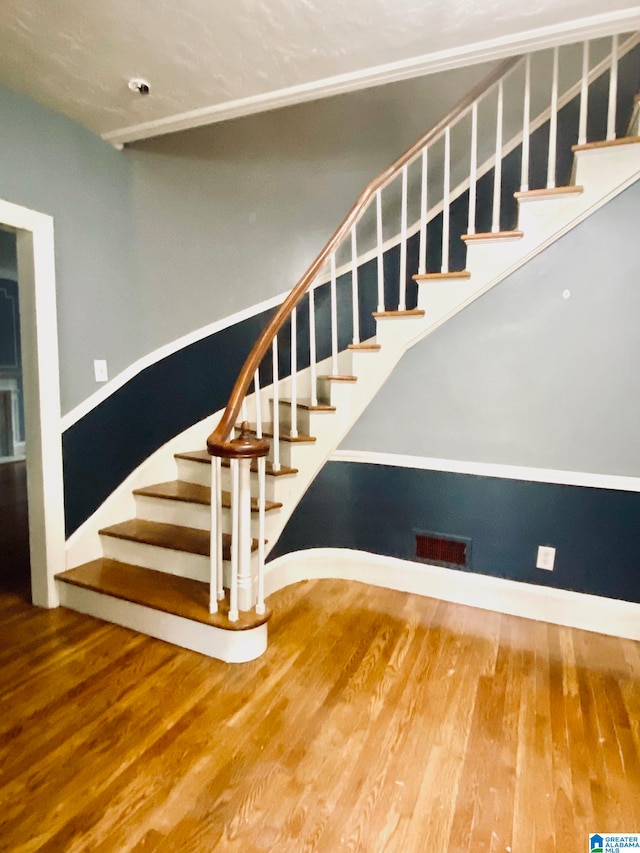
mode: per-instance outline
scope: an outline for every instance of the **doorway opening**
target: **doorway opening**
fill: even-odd
[[[18,321],[16,334],[20,355],[20,383],[15,375],[8,388],[0,387],[2,394],[0,414],[4,423],[3,440],[8,451],[26,453],[26,462],[14,461],[3,467],[4,480],[0,485],[0,495],[11,496],[24,526],[28,526],[28,559],[32,602],[38,606],[55,607],[59,602],[53,577],[65,568],[65,548],[61,433],[53,221],[49,216],[0,199],[0,232],[5,246],[14,246],[17,276],[16,299]],[[15,558],[24,560],[24,545],[18,546],[14,538],[7,554],[23,554]],[[19,538],[19,522],[12,532]]]
[[[30,574],[28,508],[26,477],[24,415],[22,379],[22,364],[16,234],[0,227],[0,557],[0,588],[30,600]]]

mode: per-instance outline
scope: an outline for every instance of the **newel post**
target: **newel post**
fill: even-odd
[[[248,611],[255,607],[260,612],[264,612],[263,590],[264,548],[259,548],[257,584],[257,599],[251,569],[251,559],[253,540],[251,532],[251,464],[254,459],[259,460],[259,469],[263,467],[262,461],[269,451],[269,442],[252,434],[245,420],[241,426],[239,436],[229,442],[208,441],[208,451],[212,459],[210,608],[213,613],[217,611],[217,600],[224,596],[222,567],[223,539],[221,520],[222,495],[220,477],[220,460],[226,458],[230,460],[231,480],[230,501],[231,505],[230,554],[231,570],[229,580],[230,597],[229,604],[229,621],[237,621],[240,611]],[[263,518],[264,493],[261,485],[259,500],[260,517]],[[263,537],[263,524],[260,524],[260,536]]]

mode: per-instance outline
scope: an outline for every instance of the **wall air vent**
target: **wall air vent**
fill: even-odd
[[[452,568],[469,569],[471,564],[471,540],[467,538],[457,537],[441,534],[414,530],[415,544],[413,558],[426,563]]]

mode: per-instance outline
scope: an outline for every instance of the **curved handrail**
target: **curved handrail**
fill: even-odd
[[[224,446],[236,422],[241,406],[255,373],[280,329],[307,291],[333,252],[339,246],[377,191],[389,182],[401,169],[418,155],[424,147],[432,142],[452,123],[520,62],[521,57],[512,57],[502,63],[462,99],[451,111],[395,161],[367,185],[330,239],[282,303],[255,343],[239,374],[220,422],[207,440],[209,450]]]

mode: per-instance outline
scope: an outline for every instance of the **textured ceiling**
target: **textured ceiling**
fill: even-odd
[[[326,81],[341,76],[341,91],[385,80],[374,69],[391,64],[399,76],[413,76],[417,59],[429,71],[429,57],[457,57],[457,64],[489,57],[475,55],[471,47],[494,40],[517,43],[517,37],[543,27],[559,27],[569,41],[568,22],[606,13],[609,23],[617,17],[628,23],[640,7],[624,0],[519,0],[227,0],[3,0],[0,4],[0,81],[118,142],[173,129],[315,97],[333,91]],[[129,91],[126,81],[139,75],[151,83],[151,94],[145,98]],[[181,123],[174,119],[194,112]]]

